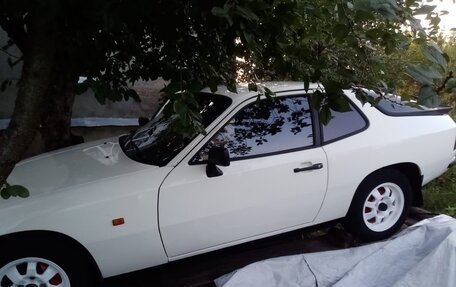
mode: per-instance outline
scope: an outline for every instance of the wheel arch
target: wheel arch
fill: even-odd
[[[417,164],[410,162],[405,162],[401,163],[398,163],[386,166],[376,170],[372,172],[365,177],[363,181],[370,177],[372,175],[387,169],[394,169],[400,172],[407,177],[409,181],[412,188],[412,206],[422,206],[423,202],[422,187],[423,177],[421,173],[421,170]],[[360,184],[361,185],[362,181]]]
[[[41,230],[31,230],[29,231],[23,231],[2,235],[0,237],[0,244],[6,244],[6,246],[16,243],[16,245],[18,241],[25,241],[31,239],[46,242],[50,240],[57,240],[61,244],[75,248],[76,252],[81,252],[87,260],[90,265],[96,276],[100,282],[103,278],[100,270],[95,260],[88,250],[79,242],[73,238],[67,235],[57,232],[53,231]]]

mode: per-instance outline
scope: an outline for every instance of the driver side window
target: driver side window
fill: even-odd
[[[314,146],[312,121],[311,112],[307,96],[293,96],[293,97],[265,99],[255,103],[249,104],[240,111],[222,128],[212,138],[191,160],[189,164],[195,164],[204,163],[207,159],[208,151],[213,147],[224,147],[228,149],[231,160],[238,160],[284,152],[289,152]]]

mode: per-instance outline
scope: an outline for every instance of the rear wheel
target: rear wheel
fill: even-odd
[[[19,242],[15,241],[14,248],[2,252],[0,259],[0,287],[93,287],[97,286],[97,282],[95,274],[91,269],[88,260],[69,245],[62,248],[56,241],[51,248],[47,243],[46,247],[40,244],[35,245],[32,238],[29,242],[23,241]],[[9,247],[4,245],[5,243],[0,241],[1,247],[6,249]]]
[[[356,192],[346,218],[344,226],[360,238],[368,241],[385,239],[397,232],[405,220],[411,204],[411,186],[408,180],[403,174],[396,170],[392,169],[387,169],[372,174],[361,183]]]

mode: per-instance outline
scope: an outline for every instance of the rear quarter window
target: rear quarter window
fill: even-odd
[[[331,109],[331,119],[327,125],[322,125],[323,143],[330,143],[342,139],[360,132],[364,130],[368,127],[368,122],[364,115],[347,99],[345,98],[349,103],[350,111],[344,112],[338,112]]]

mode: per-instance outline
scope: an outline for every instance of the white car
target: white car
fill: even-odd
[[[362,239],[369,240],[384,239],[396,232],[403,222],[410,206],[422,204],[421,187],[446,171],[455,158],[456,125],[444,109],[427,109],[419,106],[382,99],[377,106],[362,105],[351,90],[344,91],[349,112],[332,112],[332,120],[324,126],[310,103],[315,86],[305,93],[302,83],[271,83],[268,87],[277,95],[257,101],[257,94],[240,87],[236,95],[221,87],[214,95],[207,90],[198,95],[202,119],[207,133],[187,138],[178,133],[172,123],[175,116],[167,112],[167,105],[147,124],[129,135],[79,145],[30,158],[18,164],[8,180],[12,184],[22,184],[30,190],[31,196],[26,199],[14,198],[0,202],[0,287],[21,286],[73,286],[85,287],[96,286],[102,278],[145,268],[257,239],[342,218],[346,227]]]

